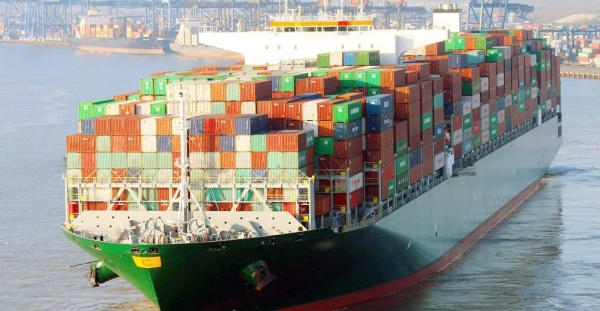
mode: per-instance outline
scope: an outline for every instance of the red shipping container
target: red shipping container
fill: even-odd
[[[285,129],[288,130],[302,130],[303,128],[303,121],[298,120],[286,119],[285,120]]]
[[[95,119],[96,133],[96,135],[101,136],[107,136],[111,135],[111,122],[112,116],[102,116]]]
[[[413,70],[407,70],[405,73],[406,80],[406,84],[408,85],[417,83],[419,80],[419,74],[417,71]]]
[[[453,147],[454,151],[454,158],[457,159],[461,158],[462,156],[462,143],[458,143]]]
[[[433,147],[434,151],[434,155],[439,153],[444,152],[445,148],[444,138],[442,138],[434,141]]]
[[[432,82],[432,95],[434,95],[442,93],[444,88],[443,85],[443,80],[440,76],[440,78],[430,78],[430,79]]]
[[[386,69],[381,71],[381,87],[389,88],[393,88],[406,85],[406,78],[405,74],[406,70],[404,69]]]
[[[139,102],[135,102],[137,103],[124,104],[120,104],[119,107],[119,114],[122,115],[127,116],[131,116],[135,115],[136,108],[136,104],[141,103]]]
[[[126,131],[126,135],[133,136],[137,136],[141,135],[141,120],[145,117],[141,116],[131,116],[125,120]]]
[[[269,130],[272,131],[278,131],[285,130],[286,128],[287,119],[274,118],[272,119],[268,119],[269,126]]]
[[[292,131],[288,132],[280,132],[281,138],[281,151],[298,151],[306,149],[306,133],[298,131]],[[269,144],[267,144],[267,149],[269,150]],[[268,138],[269,134],[267,137]]]
[[[436,124],[437,124],[444,121],[444,110],[443,108],[440,108],[433,110],[433,123]]]
[[[431,74],[435,74],[437,75],[447,73],[449,69],[449,59],[447,58],[438,58],[434,59],[430,59],[420,60],[422,62],[426,62],[430,64],[430,72]],[[438,54],[441,55],[443,54]]]
[[[71,214],[79,214],[79,203],[77,202],[68,202],[68,213]]]
[[[444,100],[443,98],[444,103],[455,103],[460,101],[462,97],[462,92],[460,88],[456,89],[445,89],[443,90],[443,94]]]
[[[315,215],[318,216],[324,215],[330,212],[331,210],[331,197],[328,195],[315,195]]]
[[[218,134],[223,135],[234,135],[236,134],[235,121],[237,117],[238,116],[222,116],[217,120],[218,124],[217,126],[218,130]]]
[[[429,96],[430,97],[422,97],[420,101],[421,103],[420,107],[421,111],[421,114],[428,113],[426,112],[431,112],[433,109],[433,97]],[[442,109],[442,116],[443,114],[443,107]]]
[[[362,136],[361,136],[348,141],[334,141],[334,157],[339,158],[351,158],[359,154],[363,151],[362,146]]]
[[[452,117],[452,130],[455,131],[459,129],[462,129],[462,125],[463,121],[462,115],[457,115]]]
[[[395,97],[396,103],[410,103],[419,100],[421,95],[420,94],[420,85],[418,84],[411,84],[406,86],[396,87],[395,90]]]
[[[211,96],[210,100],[213,101],[226,101],[226,83],[224,82],[215,82],[211,83]]]
[[[418,83],[420,86],[420,95],[421,99],[431,97],[433,96],[433,81],[431,80],[423,80],[425,81],[421,81]]]
[[[257,114],[267,114],[269,119],[272,118],[286,118],[286,113],[287,103],[299,100],[295,98],[280,98],[278,99],[274,99],[264,100],[258,101],[256,106]]]
[[[310,177],[314,177],[315,175],[315,164],[313,163],[311,163],[306,165],[306,173],[305,171],[306,176]]]
[[[181,137],[177,135],[173,135],[172,137],[171,135],[171,152],[181,152]]]
[[[394,144],[395,139],[394,138],[394,129],[390,129],[380,133],[367,133],[366,136],[367,143],[366,147],[367,149],[378,150],[383,149]]]
[[[318,136],[321,137],[333,137],[334,135],[334,122],[332,121],[318,121]]]
[[[408,135],[409,137],[413,135],[418,134],[420,138],[421,132],[421,118],[422,117],[418,116],[408,120]]]
[[[84,169],[96,169],[97,165],[96,154],[96,152],[82,152],[81,155],[81,167]]]
[[[446,42],[443,41],[434,43],[425,46],[425,53],[428,57],[429,56],[445,55],[445,43]],[[434,66],[432,63],[432,73],[435,74],[434,70]],[[429,59],[425,61],[431,61]]]
[[[426,62],[419,62],[415,63],[407,63],[407,71],[417,71],[418,73],[418,78],[419,80],[423,80],[429,78],[430,76],[431,69],[430,68],[430,63]]]
[[[335,93],[337,91],[337,87],[339,83],[337,77],[333,76],[325,76],[323,77],[313,77],[298,79],[295,82],[295,89],[296,95],[299,95],[307,93],[319,93],[323,96],[329,94]]]
[[[294,120],[302,120],[303,109],[302,109],[304,101],[306,100],[302,100],[300,101],[290,102],[286,104],[285,110],[286,118]]]
[[[126,152],[127,148],[127,136],[116,136],[116,135],[110,137],[111,148],[111,152]]]
[[[478,65],[480,73],[480,78],[481,76],[486,77],[495,77],[497,74],[497,67],[496,63],[482,63]]]
[[[472,122],[472,135],[476,135],[480,133],[481,133],[481,120],[477,120]]]
[[[479,81],[480,77],[479,67],[466,67],[468,68],[454,69],[455,68],[450,69],[450,72],[459,72],[461,75],[461,80],[463,83],[468,82]]]
[[[395,120],[408,120],[416,117],[420,117],[421,113],[421,103],[419,99],[410,103],[395,103]]]
[[[218,152],[220,149],[220,137],[218,136],[195,135],[191,135],[189,139],[190,152]],[[195,140],[198,144],[196,145]],[[195,148],[190,148],[193,146]],[[195,147],[198,146],[198,148]]]
[[[408,120],[402,120],[398,121],[395,121],[394,126],[394,141],[397,141],[403,139],[408,138]]]
[[[427,176],[433,174],[434,168],[434,162],[433,157],[432,159],[425,161],[422,164],[422,172],[423,176]]]
[[[497,133],[498,135],[502,135],[505,134],[505,123],[503,122],[499,122],[498,124]]]
[[[273,99],[293,99],[294,95],[294,93],[292,92],[273,92],[272,91],[271,96]]]
[[[358,99],[364,96],[364,94],[360,92],[350,92],[346,93],[339,95],[336,96],[336,99],[341,99],[345,100],[345,101]]]
[[[347,176],[352,176],[362,171],[363,167],[364,157],[362,153],[350,159],[342,158],[333,158],[331,161],[331,169],[338,170],[345,170]]]
[[[348,194],[342,193],[337,194],[333,194],[334,202],[334,209],[337,210],[346,211],[355,208],[364,202],[364,190],[365,189],[361,188]]]
[[[421,164],[418,164],[410,169],[409,176],[410,174],[410,183],[411,185],[415,183],[420,180],[421,180],[422,176],[422,169]]]
[[[229,115],[234,114],[241,114],[241,102],[237,101],[229,101],[225,103],[225,113]]]
[[[108,204],[105,202],[88,202],[90,201],[83,203],[85,205],[81,206],[84,208],[81,210],[107,210],[108,208]]]
[[[462,85],[461,78],[461,76],[459,72],[449,72],[445,74],[440,75],[443,81],[443,88],[446,89],[461,89]]]
[[[433,131],[433,127],[431,127],[427,129],[421,131],[421,140],[422,140],[424,144],[429,144],[433,143],[434,135]]]
[[[422,160],[423,162],[427,160],[432,160],[434,156],[434,146],[433,141],[430,143],[425,143],[425,141],[422,145]]]
[[[366,185],[364,186],[365,192],[365,201],[368,202],[372,202],[376,203],[388,198],[388,184],[389,183],[385,182],[380,185]],[[381,192],[381,196],[380,198],[380,194]]]
[[[88,136],[80,134],[73,134],[66,137],[66,141],[67,152],[96,152],[96,136]]]
[[[477,121],[481,119],[481,107],[476,107],[478,108],[473,108],[471,113],[472,115],[472,119],[473,121]],[[482,104],[486,104],[484,103],[482,102]]]
[[[179,118],[175,116],[166,116],[164,117],[158,118],[156,121],[156,134],[159,135],[172,135],[172,120],[175,118]],[[207,133],[206,131],[207,127],[206,126],[206,121],[208,118],[204,120],[205,124],[205,133]]]
[[[421,133],[419,132],[409,136],[408,141],[409,150],[415,150],[421,147]]]
[[[393,162],[394,160],[395,153],[394,152],[394,146],[390,146],[386,148],[379,150],[367,150],[366,153],[366,162],[380,162],[381,160],[382,165],[386,165]]]
[[[272,82],[269,80],[265,80],[261,81],[252,81],[240,82],[240,101],[257,101],[267,99],[271,96],[272,86]]]

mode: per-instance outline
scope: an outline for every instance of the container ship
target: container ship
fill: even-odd
[[[203,66],[184,71],[162,72],[140,79],[140,90],[79,104],[79,133],[67,136],[67,168],[65,176],[65,236],[95,259],[86,277],[93,287],[121,276],[161,309],[220,310],[261,309],[330,310],[373,299],[408,286],[445,267],[536,190],[562,143],[559,62],[545,40],[535,39],[529,30],[491,30],[474,33],[452,32],[445,41],[431,43],[404,54],[402,63],[383,64],[383,54],[372,50],[349,50],[318,53],[315,62],[292,63],[292,68],[276,69],[271,65]]]
[[[93,11],[81,18],[79,23],[74,25],[75,33],[73,37],[67,38],[67,41],[82,50],[94,52],[125,53],[160,54],[170,51],[169,42],[155,35],[152,30],[147,28],[144,24],[125,21],[124,20],[118,21],[112,17],[106,16],[97,11]]]

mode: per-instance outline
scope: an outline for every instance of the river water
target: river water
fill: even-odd
[[[154,306],[131,286],[119,279],[92,289],[84,278],[90,257],[64,238],[59,227],[64,220],[64,185],[61,177],[64,170],[65,136],[77,132],[77,102],[133,91],[139,89],[139,79],[159,71],[189,69],[193,66],[209,64],[231,64],[231,61],[200,60],[172,55],[131,55],[86,53],[69,48],[28,46],[0,44],[0,197],[0,310],[155,310]],[[595,92],[600,88],[600,81],[562,79],[564,143],[540,189],[500,225],[493,229],[468,251],[443,271],[405,290],[347,309],[357,310],[600,310],[600,195],[597,190],[600,185],[600,166],[597,161],[600,150],[600,134],[596,131],[600,109]]]

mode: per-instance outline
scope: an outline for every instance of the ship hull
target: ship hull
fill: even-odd
[[[114,53],[154,54],[162,54],[170,52],[169,44],[166,40],[161,40],[155,37],[150,37],[146,38],[129,39],[113,38],[70,38],[67,41],[77,47],[78,49],[91,52]]]
[[[181,46],[175,43],[170,43],[170,50],[175,53],[185,56],[201,58],[209,58],[230,59],[243,60],[244,56],[238,53],[229,51],[219,48],[208,46]]]
[[[86,239],[65,230],[66,236],[98,260],[104,259],[104,264],[137,288],[162,309],[204,309],[208,310],[229,309],[334,309],[374,298],[410,285],[445,267],[536,190],[562,143],[559,117],[554,117],[477,161],[454,177],[444,181],[378,221],[361,229],[336,234],[328,228],[304,232],[248,239],[192,244],[146,245],[126,245]],[[247,265],[263,260],[277,278],[259,291],[239,277],[240,273]],[[148,258],[149,265],[145,266],[131,257]],[[141,250],[141,254],[130,254],[132,246]],[[158,254],[150,254],[150,248],[156,248]]]

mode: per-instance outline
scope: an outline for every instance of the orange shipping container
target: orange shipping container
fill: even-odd
[[[220,155],[220,164],[222,169],[235,169],[236,167],[236,153],[234,152],[221,152]]]
[[[381,71],[381,87],[389,88],[393,88],[406,85],[406,69],[387,69]]]
[[[127,136],[126,148],[126,152],[141,152],[141,136]]]
[[[133,136],[137,136],[141,135],[141,120],[145,117],[141,116],[131,116],[125,119],[126,135]]]
[[[211,84],[211,101],[225,101],[226,99],[226,83],[224,82],[217,82]]]
[[[303,99],[302,101],[298,101],[292,102],[287,103],[285,109],[286,118],[294,120],[302,120],[302,110],[303,104],[305,101]]]
[[[266,99],[271,97],[272,86],[272,82],[269,80],[262,81],[252,81],[244,82],[240,83],[240,99],[243,101],[256,101]]]
[[[318,103],[317,108],[317,119],[321,121],[331,121],[333,116],[332,113],[333,105],[337,104],[338,103],[344,102],[345,100],[341,98],[337,99],[334,99],[321,102]],[[355,94],[359,95],[357,98],[361,97],[360,96],[360,93],[347,93],[340,96]],[[332,135],[324,135],[327,136],[334,136]]]
[[[125,182],[126,179],[128,175],[128,169],[122,168],[116,169],[118,168],[113,168],[111,171],[111,181],[114,182]],[[125,194],[125,200],[126,198],[126,192]]]
[[[119,114],[122,115],[131,116],[135,115],[135,113],[136,103],[131,103],[129,104],[123,104],[119,105]]]
[[[225,105],[225,113],[228,114],[240,114],[242,113],[241,110],[242,107],[241,102],[237,101],[227,101]]]
[[[419,100],[420,96],[420,85],[418,84],[411,84],[413,85],[409,85],[395,88],[395,97],[396,103],[410,103]]]
[[[167,116],[156,119],[156,134],[159,135],[172,135],[172,120],[178,117],[174,116]]]
[[[111,134],[111,122],[112,116],[102,116],[95,119],[96,131],[96,135],[101,136],[110,136]]]
[[[81,155],[82,168],[85,169],[96,169],[97,165],[96,158],[96,152],[82,152]]]
[[[334,135],[334,122],[332,121],[318,121],[318,136],[321,137],[333,137]]]
[[[234,135],[236,134],[235,127],[235,121],[237,117],[235,116],[225,116],[217,120],[218,124],[218,130],[219,130],[218,134],[225,135]]]
[[[112,116],[110,120],[110,135],[127,135],[126,122],[126,121],[128,117],[124,116]]]
[[[174,152],[181,152],[181,136],[175,135],[174,134],[171,138],[172,140],[171,147],[171,151]]]
[[[281,140],[282,142],[281,151],[298,151],[306,149],[306,132],[287,132],[285,133],[281,133]],[[269,147],[269,142],[267,142],[267,150],[272,150]]]
[[[267,152],[252,152],[251,154],[252,168],[255,169],[266,169],[267,167]]]
[[[426,62],[418,62],[416,63],[408,63],[407,66],[407,71],[417,71],[418,73],[418,80],[422,80],[430,77],[431,68],[430,70],[430,64]]]
[[[111,148],[111,152],[126,152],[127,148],[127,136],[119,135],[115,135],[110,137]]]

